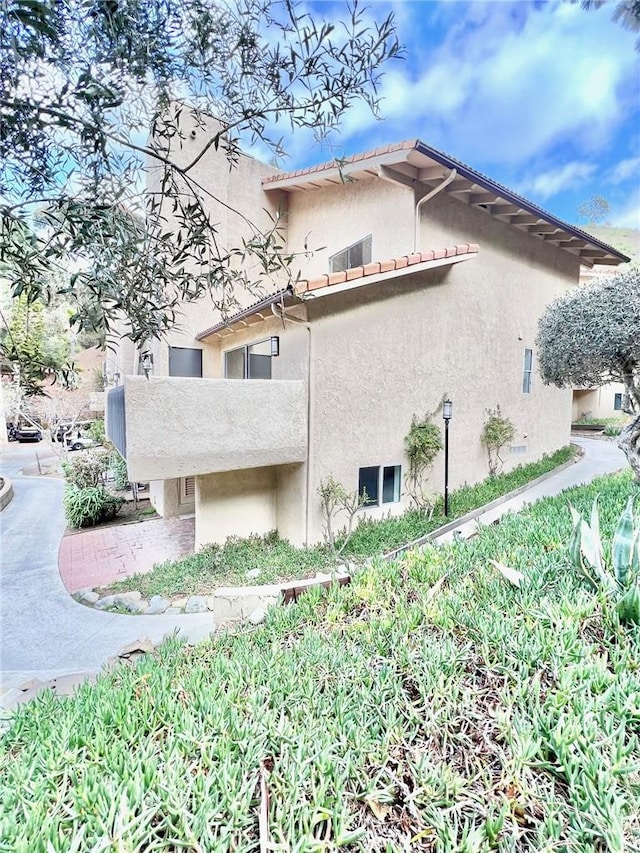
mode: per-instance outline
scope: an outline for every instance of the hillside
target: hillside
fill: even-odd
[[[631,259],[633,263],[640,263],[640,230],[631,228],[617,227],[605,225],[589,225],[588,227],[580,226],[586,231],[604,242],[628,255]]]

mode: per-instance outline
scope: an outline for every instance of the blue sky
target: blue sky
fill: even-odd
[[[494,0],[487,2],[372,1],[367,14],[381,18],[390,10],[395,11],[399,38],[406,48],[405,59],[389,63],[381,87],[381,117],[378,121],[364,106],[353,109],[342,123],[340,134],[322,148],[310,146],[308,137],[299,133],[287,145],[291,157],[283,166],[289,170],[401,140],[418,138],[466,162],[566,220],[580,224],[579,205],[598,193],[609,201],[611,224],[640,228],[640,55],[634,49],[636,36],[611,21],[612,5],[588,12],[567,3]],[[344,7],[332,2],[316,2],[310,6],[315,18],[338,19]]]

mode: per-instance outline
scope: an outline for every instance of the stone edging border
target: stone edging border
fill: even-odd
[[[319,573],[313,578],[273,584],[236,587],[220,587],[209,595],[180,596],[169,599],[155,595],[150,600],[143,599],[140,591],[134,591],[101,596],[92,589],[84,589],[71,594],[77,602],[101,610],[119,610],[138,615],[174,615],[210,612],[215,619],[226,621],[247,619],[255,625],[265,620],[267,608],[279,602],[290,603],[310,589],[318,586],[327,588],[336,581],[341,585],[350,584],[349,563],[333,573]],[[578,445],[572,445],[579,451],[576,457],[518,488],[397,549],[367,560],[366,565],[377,559],[392,561],[410,550],[421,547],[515,497],[578,462],[584,452]]]
[[[172,615],[211,612],[214,618],[221,621],[248,620],[255,624],[264,621],[267,608],[279,602],[287,603],[293,601],[313,587],[329,587],[336,582],[340,585],[349,584],[351,579],[349,573],[343,570],[337,570],[332,573],[317,573],[316,577],[273,584],[236,587],[219,587],[212,594],[183,596],[166,599],[161,596],[154,596],[149,600],[143,599],[139,590],[102,596],[92,589],[77,590],[72,596],[77,602],[101,610],[118,610],[137,615]]]
[[[4,483],[0,489],[0,511],[4,509],[11,501],[14,495],[12,481],[5,477],[3,479]]]

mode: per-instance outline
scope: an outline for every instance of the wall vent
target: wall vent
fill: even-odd
[[[527,445],[511,445],[510,448],[510,454],[515,455],[521,455],[526,454],[527,450]]]
[[[189,476],[181,479],[180,484],[181,487],[180,492],[180,502],[181,504],[193,502],[195,497],[195,476]]]

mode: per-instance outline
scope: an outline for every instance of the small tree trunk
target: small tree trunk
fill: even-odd
[[[620,434],[619,438],[618,445],[626,455],[628,462],[634,473],[636,481],[640,483],[640,414],[635,419],[624,428]]]

